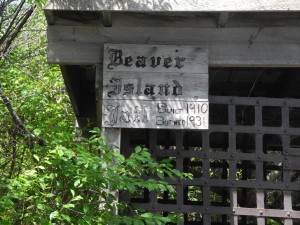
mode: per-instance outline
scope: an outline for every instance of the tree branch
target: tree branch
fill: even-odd
[[[9,112],[13,119],[16,125],[30,137],[30,139],[31,139],[38,142],[40,146],[45,144],[45,140],[41,139],[38,138],[27,129],[23,122],[14,109],[8,97],[4,95],[4,93],[1,87],[0,85],[0,96]]]
[[[13,13],[15,14],[13,18],[9,24],[8,28],[7,28],[5,33],[0,39],[0,45],[4,43],[6,38],[7,38],[12,30],[14,23],[15,25],[15,20],[16,20],[22,8],[25,3],[25,0],[23,0],[18,6],[15,12]],[[5,8],[8,7],[9,3],[7,4],[3,7],[3,12]]]
[[[25,0],[23,0],[19,5],[16,10],[16,11],[15,15],[8,28],[6,32],[0,40],[0,44],[4,44],[3,50],[0,53],[0,60],[3,59],[5,54],[11,46],[13,42],[20,32],[21,30],[24,26],[36,7],[35,3],[28,9],[16,24],[16,28],[12,28],[13,25],[17,17],[20,13],[23,6],[24,6]],[[12,117],[14,122],[18,128],[20,128],[23,132],[29,136],[31,140],[37,141],[40,145],[44,145],[45,144],[45,140],[37,138],[36,136],[27,129],[23,122],[14,109],[9,99],[4,93],[0,82],[0,97],[4,103],[9,112],[9,113]],[[10,36],[11,31],[10,29],[14,30],[12,34]]]
[[[2,59],[9,48],[14,40],[17,36],[23,27],[24,26],[36,7],[35,3],[34,5],[32,5],[30,9],[25,13],[23,18],[19,25],[18,25],[13,33],[10,37],[6,42],[4,40],[3,42],[5,46],[2,51],[0,57],[0,59]]]

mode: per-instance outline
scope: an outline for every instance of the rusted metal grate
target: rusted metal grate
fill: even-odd
[[[120,200],[133,201],[149,211],[166,213],[175,212],[184,214],[184,220],[181,224],[230,224],[234,225],[245,224],[257,225],[274,224],[295,225],[300,223],[300,101],[296,99],[282,99],[210,96],[210,131],[154,130],[123,129],[122,134],[122,141],[121,150],[127,150],[122,153],[128,155],[136,145],[142,145],[148,147],[154,156],[159,159],[168,157],[172,159],[176,168],[181,171],[194,173],[194,180],[169,180],[176,188],[176,196],[168,193],[150,193],[145,189],[133,196],[122,194]]]

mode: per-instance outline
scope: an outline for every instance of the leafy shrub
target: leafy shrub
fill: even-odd
[[[14,223],[25,224],[130,224],[138,225],[143,224],[164,224],[178,221],[178,216],[165,217],[146,212],[128,203],[117,201],[117,191],[126,190],[133,194],[139,187],[144,187],[151,191],[167,191],[174,192],[174,188],[162,179],[166,176],[183,178],[189,176],[173,169],[169,160],[157,162],[145,148],[137,147],[128,159],[118,153],[118,149],[112,150],[110,146],[104,144],[104,138],[100,136],[100,129],[94,128],[92,137],[76,143],[68,135],[65,140],[54,141],[46,146],[36,147],[35,151],[44,151],[45,154],[34,155],[37,164],[33,169],[25,171],[19,178],[7,180],[8,185],[1,186],[0,191],[7,194],[0,196],[0,224],[10,224]],[[122,216],[123,212],[131,212],[126,216]],[[156,175],[157,179],[147,179]]]

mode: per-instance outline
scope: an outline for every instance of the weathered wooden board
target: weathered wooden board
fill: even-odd
[[[285,66],[291,67],[300,65],[300,47],[299,43],[300,37],[300,31],[297,27],[285,28],[265,28],[261,29],[257,28],[161,28],[157,27],[135,28],[131,27],[115,28],[101,28],[101,30],[96,27],[71,26],[69,27],[64,26],[60,27],[48,27],[48,36],[49,40],[48,47],[48,59],[49,63],[69,64],[91,64],[98,63],[103,61],[103,43],[126,43],[153,44],[174,44],[203,46],[209,48],[209,66],[264,66],[268,67]]]
[[[251,46],[246,42],[243,43],[232,43],[228,44],[220,43],[212,43],[208,45],[202,45],[209,49],[209,66],[214,67],[247,67],[251,66],[262,67],[300,67],[300,44],[268,43],[256,43]],[[71,42],[48,42],[48,62],[54,64],[60,64],[81,65],[85,64],[89,65],[101,62],[104,58],[98,53],[104,49],[100,44],[94,44]],[[184,41],[182,44],[197,44]],[[151,42],[152,44],[156,44],[155,42]]]
[[[121,45],[109,44],[104,47],[103,87],[102,126],[107,127],[130,128],[154,128],[177,129],[208,129],[208,64],[207,59],[208,53],[206,49],[196,47],[186,46],[148,45]]]
[[[180,73],[153,72],[149,73],[150,72],[116,72],[106,71],[105,74],[103,83],[106,84],[103,90],[103,97],[116,100],[124,100],[128,99],[139,100],[150,100],[154,99],[158,101],[165,100],[181,100],[182,96],[174,94],[174,88],[176,87],[176,83],[180,83],[180,85],[184,91],[184,99],[187,101],[193,101],[199,99],[208,99],[208,80],[207,73],[190,73],[186,72]],[[144,93],[147,84],[153,84],[153,95],[136,94],[139,93]],[[201,90],[195,92],[197,89]]]
[[[201,28],[217,28],[220,19],[220,15],[227,12],[168,12],[163,13],[141,12],[126,12],[122,11],[117,13],[113,11],[111,19],[112,19],[112,27],[138,27],[142,28],[147,27],[178,27]],[[253,12],[233,13],[229,13],[228,19],[226,23],[226,28],[241,27],[292,27],[300,25],[300,14],[296,11],[288,11],[284,12]],[[62,26],[99,26],[107,24],[106,19],[102,13],[73,11],[68,13],[68,17],[63,13],[58,15],[51,10],[44,10],[49,25]],[[78,16],[83,19],[78,20]],[[50,14],[55,14],[54,16]]]
[[[104,99],[103,102],[103,110],[102,127],[109,127],[132,128],[140,128],[185,129],[208,129],[209,124],[208,117],[209,112],[208,109],[208,101],[194,101],[190,102],[178,101],[145,101],[131,100],[115,101]]]
[[[104,54],[104,72],[110,71],[119,72],[117,71],[128,72],[153,72],[160,73],[164,72],[169,73],[180,72],[182,75],[187,72],[190,73],[208,73],[208,59],[207,57],[208,53],[207,49],[194,46],[172,46],[172,48],[167,45],[150,46],[140,45],[130,45],[110,44],[108,45],[104,45],[104,52],[108,52],[110,54]]]
[[[288,27],[299,26],[300,22],[300,16],[299,12],[289,11],[287,12],[246,12],[240,13],[218,12],[211,13],[203,12],[176,12],[162,13],[140,12],[130,12],[132,13],[125,12],[113,13],[113,27],[128,27],[132,26],[137,27],[167,27],[210,28],[216,28],[220,22],[226,25],[226,28],[251,27],[253,28],[258,27]],[[69,20],[68,25],[80,25],[79,22]],[[56,18],[56,24],[59,25],[60,23],[62,26],[64,21],[60,21],[60,18]],[[227,22],[223,15],[225,14],[229,14]]]
[[[93,11],[124,11],[194,11],[234,11],[232,12],[240,11],[283,11],[294,10],[292,11],[300,10],[300,2],[297,0],[249,0],[245,1],[241,0],[186,0],[182,1],[176,0],[155,0],[151,1],[145,0],[127,0],[123,1],[117,0],[104,0],[100,1],[96,0],[74,0],[70,1],[50,0],[45,8],[51,10],[70,10]]]
[[[116,27],[106,28],[102,26],[49,26],[47,32],[49,41],[53,42],[57,41],[82,42],[98,44],[115,42],[116,43],[120,43],[124,41],[131,43],[135,42],[142,43],[148,43],[161,41],[162,43],[166,43],[170,42],[180,44],[179,42],[206,43],[230,43],[253,40],[254,43],[299,43],[300,35],[299,27],[246,27],[224,28],[206,28],[184,27],[164,27],[160,26],[158,21],[157,26],[147,27],[136,27],[132,26],[128,27]]]

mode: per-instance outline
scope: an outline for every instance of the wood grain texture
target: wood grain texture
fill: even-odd
[[[112,44],[104,45],[104,51],[107,52],[111,50],[121,50],[122,54],[123,64],[125,64],[125,57],[131,57],[132,61],[130,62],[131,66],[127,66],[121,65],[114,67],[109,68],[110,58],[113,54],[105,54],[103,68],[105,72],[112,71],[116,72],[118,71],[127,72],[125,71],[136,72],[175,73],[181,73],[183,76],[185,72],[192,73],[208,73],[208,61],[207,57],[208,53],[207,49],[195,46],[173,46],[170,49],[170,45],[138,45],[134,44],[132,45]],[[139,57],[145,57],[145,65],[143,66],[137,67],[136,64],[139,60]],[[183,60],[180,64],[180,69],[176,67],[176,59],[177,57]],[[164,65],[164,59],[169,59],[172,61],[168,63],[167,68]],[[155,61],[155,66],[153,67],[150,65],[152,64],[151,59],[153,56]],[[159,65],[157,65],[157,59],[159,56]]]
[[[129,12],[122,11],[118,12],[112,12],[113,27],[193,27],[203,28],[207,27],[216,28],[220,16],[220,12],[166,12],[162,13],[152,12]],[[276,27],[291,27],[300,25],[300,14],[296,11],[275,12],[240,12],[230,13],[226,26],[227,27],[269,27],[267,26]],[[78,11],[52,11],[55,17],[55,25],[64,26],[62,25],[71,26],[92,26],[90,25],[98,26],[99,24],[103,24],[101,11],[97,12],[90,11],[86,12]],[[51,23],[51,18],[47,17],[48,23]],[[44,10],[46,15],[47,12],[52,10]],[[83,19],[78,20],[79,17]]]
[[[158,23],[156,27],[115,27],[107,28],[99,26],[48,26],[48,37],[49,41],[58,41],[83,42],[92,44],[115,43],[117,44],[126,42],[129,44],[138,42],[144,44],[148,44],[161,42],[162,44],[173,43],[181,44],[180,42],[189,42],[193,44],[198,43],[209,43],[216,42],[229,43],[253,40],[253,42],[258,43],[266,42],[271,43],[299,43],[300,37],[300,31],[298,27],[261,27],[227,28],[205,28],[183,27],[160,27]]]
[[[109,146],[110,150],[118,154],[120,154],[121,140],[121,129],[117,128],[102,128],[102,137],[105,137],[104,142],[104,144]],[[112,208],[112,212],[116,214],[118,214],[118,209],[115,205],[117,204],[119,196],[119,191],[117,191],[113,190],[111,183],[106,191],[109,194],[114,196],[116,200],[112,200],[109,196],[105,198],[99,195],[99,199],[101,202],[105,201],[114,202],[114,205]],[[115,163],[115,158],[112,158],[110,164],[106,165],[102,165],[102,167],[106,167],[113,166]],[[99,205],[99,209],[103,209],[105,204],[101,203]]]
[[[240,11],[286,11],[291,10],[296,11],[300,11],[300,2],[297,0],[249,0],[245,1],[241,0],[187,0],[183,1],[173,0],[155,0],[151,1],[143,0],[125,0],[124,2],[117,0],[104,0],[100,1],[96,0],[69,0],[65,1],[57,0],[50,0],[45,8],[53,10],[69,10],[92,11],[103,11],[107,10],[116,11],[200,11],[229,11],[233,12]]]
[[[106,138],[105,144],[110,145],[112,151],[115,148],[120,148],[121,140],[121,129],[115,128],[102,128],[102,136]],[[113,165],[113,162],[112,163]]]
[[[208,73],[187,73],[183,74],[177,73],[163,73],[159,72],[155,73],[142,72],[105,72],[105,76],[103,82],[105,85],[103,88],[103,98],[106,99],[123,100],[127,99],[140,100],[153,100],[154,97],[156,101],[165,100],[181,100],[183,96],[176,96],[172,95],[173,88],[176,84],[172,81],[175,80],[180,83],[184,91],[184,99],[187,101],[204,100],[208,100]],[[143,92],[146,84],[154,84],[154,96],[148,95],[149,96],[141,95],[136,95],[138,83],[138,79],[140,79],[141,92]],[[109,92],[112,91],[112,87],[109,85],[113,79],[117,79],[121,80],[120,87],[120,94],[109,97]],[[169,86],[168,90],[169,94],[167,96],[163,94],[161,96],[159,93],[159,85]],[[126,94],[126,91],[124,91],[124,84],[132,84],[134,88],[133,90],[133,94]]]
[[[102,124],[102,113],[103,87],[103,64],[101,63],[97,63],[99,64],[96,64],[95,86],[96,108],[96,115],[97,119],[96,124],[97,122],[97,127],[101,128]]]
[[[209,121],[208,101],[199,102],[199,101],[190,102],[178,101],[138,101],[126,100],[122,101],[103,100],[103,110],[102,127],[136,128],[168,129],[208,129],[209,125],[208,119]]]
[[[263,67],[300,67],[300,48],[299,44],[284,44],[262,43],[254,44],[249,49],[247,41],[243,43],[219,44],[211,44],[202,47],[208,47],[209,51],[209,66],[214,67],[246,67],[250,66]],[[78,65],[88,65],[101,62],[104,59],[100,53],[104,48],[98,44],[91,44],[71,42],[48,42],[48,63],[53,64]],[[184,45],[187,42],[183,42]]]
[[[84,64],[97,63],[103,61],[103,43],[110,43],[158,44],[179,45],[194,45],[207,47],[209,52],[209,66],[257,66],[274,67],[278,66],[283,67],[300,67],[300,29],[297,27],[277,27],[255,28],[209,28],[155,27],[114,27],[108,28],[92,26],[50,26],[48,29],[48,63],[71,64]]]
[[[103,80],[102,127],[133,128],[150,128],[181,129],[208,129],[208,53],[207,49],[194,46],[160,45],[143,45],[105,44],[104,49],[103,74]]]

